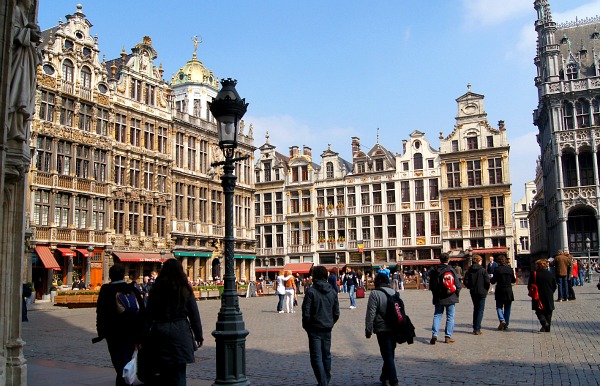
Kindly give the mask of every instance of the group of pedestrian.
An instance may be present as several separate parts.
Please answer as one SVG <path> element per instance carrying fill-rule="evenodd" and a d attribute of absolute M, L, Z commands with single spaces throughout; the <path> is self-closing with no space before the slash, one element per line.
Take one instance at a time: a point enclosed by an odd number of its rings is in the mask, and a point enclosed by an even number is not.
<path fill-rule="evenodd" d="M 138 374 L 143 374 L 144 383 L 150 385 L 163 385 L 182 386 L 186 385 L 186 364 L 194 362 L 194 351 L 204 343 L 200 315 L 194 295 L 180 261 L 176 259 L 168 259 L 163 265 L 149 291 L 146 304 L 139 289 L 132 284 L 125 281 L 125 270 L 122 264 L 115 264 L 109 268 L 110 283 L 102 285 L 98 298 L 96 326 L 98 335 L 94 342 L 106 339 L 109 353 L 116 373 L 116 386 L 126 385 L 123 375 L 124 366 L 131 360 L 135 350 L 140 349 Z M 123 298 L 124 293 L 127 305 L 119 304 L 119 299 Z"/>

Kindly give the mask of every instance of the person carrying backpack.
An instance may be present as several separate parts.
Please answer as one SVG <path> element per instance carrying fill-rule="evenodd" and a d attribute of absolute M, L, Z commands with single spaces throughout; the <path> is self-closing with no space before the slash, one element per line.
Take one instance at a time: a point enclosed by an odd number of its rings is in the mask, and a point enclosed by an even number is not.
<path fill-rule="evenodd" d="M 386 323 L 385 318 L 387 307 L 388 296 L 394 296 L 397 292 L 389 286 L 390 279 L 386 273 L 381 272 L 376 275 L 374 282 L 376 290 L 371 291 L 368 301 L 365 322 L 365 337 L 369 340 L 373 333 L 376 334 L 383 362 L 380 378 L 379 378 L 383 385 L 387 385 L 394 386 L 398 385 L 398 380 L 394 357 L 395 357 L 396 341 L 397 333 Z"/>
<path fill-rule="evenodd" d="M 116 373 L 116 386 L 126 385 L 122 375 L 124 366 L 130 361 L 134 352 L 136 345 L 141 344 L 144 333 L 143 323 L 144 304 L 141 294 L 133 285 L 124 281 L 125 271 L 124 266 L 118 263 L 109 268 L 110 283 L 102 285 L 98 296 L 96 325 L 98 337 L 93 340 L 94 343 L 106 338 L 109 353 Z"/>
<path fill-rule="evenodd" d="M 454 326 L 455 303 L 459 303 L 459 293 L 462 286 L 454 269 L 448 265 L 449 257 L 448 253 L 442 253 L 439 257 L 441 264 L 430 271 L 430 290 L 432 293 L 432 302 L 434 306 L 434 314 L 432 326 L 432 337 L 430 341 L 430 345 L 435 345 L 438 339 L 438 334 L 441 323 L 442 315 L 446 310 L 445 343 L 452 343 L 456 341 L 452 337 Z"/>

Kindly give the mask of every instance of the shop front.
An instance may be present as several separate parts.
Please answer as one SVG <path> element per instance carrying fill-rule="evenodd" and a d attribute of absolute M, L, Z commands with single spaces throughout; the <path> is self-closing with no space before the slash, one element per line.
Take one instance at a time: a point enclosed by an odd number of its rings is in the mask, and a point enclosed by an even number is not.
<path fill-rule="evenodd" d="M 143 282 L 143 276 L 149 276 L 152 271 L 159 272 L 162 265 L 167 259 L 174 257 L 169 253 L 147 252 L 135 251 L 137 252 L 127 251 L 113 251 L 112 255 L 115 263 L 122 263 L 125 268 L 126 279 L 135 280 L 139 283 Z"/>
<path fill-rule="evenodd" d="M 204 251 L 173 251 L 173 255 L 180 260 L 189 279 L 196 283 L 200 281 L 206 282 L 210 279 L 207 276 L 210 271 L 210 259 L 214 252 Z"/>
<path fill-rule="evenodd" d="M 54 280 L 54 275 L 58 276 L 62 269 L 57 260 L 54 254 L 48 246 L 36 245 L 34 251 L 32 258 L 32 280 L 37 299 L 41 299 L 43 295 L 50 293 L 50 289 Z"/>

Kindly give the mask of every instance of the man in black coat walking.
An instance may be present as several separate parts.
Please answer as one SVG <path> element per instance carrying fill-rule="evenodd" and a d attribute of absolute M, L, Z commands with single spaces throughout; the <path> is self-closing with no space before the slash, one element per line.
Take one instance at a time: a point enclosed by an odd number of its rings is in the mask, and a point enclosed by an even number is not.
<path fill-rule="evenodd" d="M 499 321 L 498 330 L 507 330 L 509 326 L 512 302 L 514 301 L 514 296 L 512 286 L 516 281 L 513 269 L 505 263 L 508 261 L 504 255 L 500 255 L 497 260 L 499 265 L 494 271 L 494 275 L 491 279 L 491 284 L 496 284 L 495 296 L 497 313 Z"/>
<path fill-rule="evenodd" d="M 482 258 L 479 254 L 472 257 L 473 263 L 465 275 L 463 280 L 465 287 L 469 289 L 474 308 L 472 321 L 473 323 L 473 335 L 481 335 L 481 324 L 483 317 L 485 306 L 486 297 L 490 286 L 490 278 L 486 270 L 481 266 Z"/>
<path fill-rule="evenodd" d="M 439 329 L 444 311 L 446 311 L 445 343 L 452 343 L 456 341 L 452 337 L 454 326 L 455 303 L 459 303 L 459 293 L 462 286 L 454 269 L 448 265 L 449 257 L 448 253 L 442 253 L 439 257 L 441 264 L 430 271 L 430 288 L 433 297 L 432 302 L 435 307 L 432 328 L 432 337 L 429 344 L 433 345 L 437 342 Z M 443 285 L 443 278 L 448 271 L 449 277 L 455 287 L 453 291 L 449 290 Z"/>

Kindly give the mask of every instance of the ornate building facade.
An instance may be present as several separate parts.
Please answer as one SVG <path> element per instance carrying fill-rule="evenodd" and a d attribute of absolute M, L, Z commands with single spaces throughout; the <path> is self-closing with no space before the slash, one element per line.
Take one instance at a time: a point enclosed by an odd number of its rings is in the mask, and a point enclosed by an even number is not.
<path fill-rule="evenodd" d="M 221 240 L 224 236 L 222 190 L 219 177 L 222 167 L 212 168 L 211 162 L 221 160 L 216 123 L 208 109 L 208 104 L 220 90 L 217 79 L 196 57 L 197 39 L 193 56 L 169 83 L 163 80 L 163 68 L 154 64 L 158 54 L 147 35 L 127 53 L 123 50 L 119 58 L 107 61 L 99 59 L 98 39 L 90 34 L 90 24 L 79 5 L 75 13 L 66 17 L 66 22 L 44 31 L 43 64 L 38 73 L 39 84 L 36 101 L 37 116 L 34 120 L 30 144 L 34 155 L 30 177 L 27 216 L 30 224 L 28 276 L 32 279 L 39 296 L 47 294 L 52 282 L 61 279 L 67 286 L 77 277 L 94 286 L 108 280 L 108 267 L 117 261 L 125 264 L 128 277 L 137 280 L 159 268 L 164 260 L 173 256 L 182 260 L 190 278 L 207 281 L 223 275 Z M 238 279 L 250 278 L 254 259 L 254 237 L 251 201 L 253 196 L 251 160 L 237 163 L 238 188 L 235 196 L 236 257 Z M 252 155 L 254 149 L 251 130 L 240 135 L 239 155 Z"/>
<path fill-rule="evenodd" d="M 514 204 L 513 213 L 515 256 L 520 266 L 522 265 L 529 266 L 531 261 L 530 247 L 531 243 L 530 226 L 528 217 L 534 203 L 534 198 L 537 192 L 534 180 L 529 182 L 525 183 L 525 194 L 519 201 Z"/>
<path fill-rule="evenodd" d="M 539 129 L 538 140 L 541 153 L 540 163 L 543 186 L 543 202 L 537 202 L 544 206 L 548 246 L 547 252 L 552 255 L 558 250 L 568 249 L 573 256 L 587 255 L 586 240 L 590 241 L 592 254 L 599 253 L 598 231 L 600 220 L 598 209 L 599 186 L 600 102 L 600 19 L 596 17 L 559 25 L 553 22 L 549 0 L 536 0 L 534 6 L 538 16 L 535 25 L 537 36 L 537 54 L 535 58 L 537 73 L 535 84 L 538 90 L 538 105 L 534 112 L 534 123 Z"/>
<path fill-rule="evenodd" d="M 467 93 L 457 99 L 458 112 L 454 129 L 450 135 L 443 137 L 440 132 L 441 192 L 443 212 L 442 238 L 444 250 L 456 254 L 471 247 L 474 254 L 487 255 L 504 254 L 510 258 L 514 257 L 513 242 L 513 231 L 509 165 L 509 149 L 504 122 L 500 120 L 498 129 L 492 128 L 488 122 L 483 100 L 484 96 L 472 92 L 469 84 Z"/>

